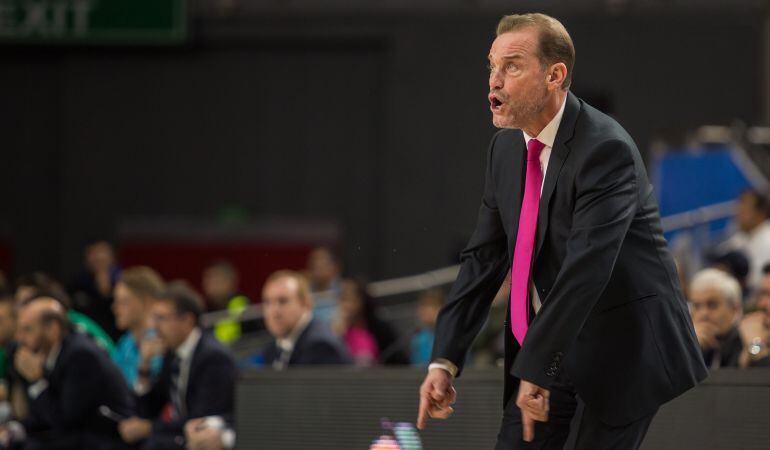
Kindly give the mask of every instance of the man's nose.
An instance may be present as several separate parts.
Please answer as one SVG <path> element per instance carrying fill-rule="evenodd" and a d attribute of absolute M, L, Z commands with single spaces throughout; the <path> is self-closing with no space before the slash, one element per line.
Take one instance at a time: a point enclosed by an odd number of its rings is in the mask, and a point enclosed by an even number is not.
<path fill-rule="evenodd" d="M 503 88 L 503 81 L 504 79 L 499 70 L 492 69 L 490 72 L 489 81 L 489 86 L 490 90 L 499 89 Z"/>

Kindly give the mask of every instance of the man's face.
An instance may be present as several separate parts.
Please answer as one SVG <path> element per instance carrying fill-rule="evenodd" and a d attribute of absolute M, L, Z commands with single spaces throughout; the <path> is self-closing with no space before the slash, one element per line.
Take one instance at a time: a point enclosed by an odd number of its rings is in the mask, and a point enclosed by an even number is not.
<path fill-rule="evenodd" d="M 14 303 L 10 301 L 0 302 L 0 345 L 5 345 L 13 340 L 16 328 L 16 321 L 14 307 Z"/>
<path fill-rule="evenodd" d="M 114 301 L 112 309 L 115 316 L 116 326 L 121 330 L 127 330 L 139 326 L 143 326 L 145 321 L 145 300 L 136 295 L 124 284 L 119 282 L 116 286 L 114 293 Z"/>
<path fill-rule="evenodd" d="M 326 248 L 317 248 L 309 255 L 307 264 L 308 274 L 314 287 L 324 289 L 328 288 L 329 283 L 339 276 L 339 268 L 332 255 Z"/>
<path fill-rule="evenodd" d="M 757 199 L 753 193 L 744 193 L 739 198 L 736 211 L 736 221 L 740 229 L 744 231 L 750 231 L 760 224 L 765 218 L 760 211 L 756 209 Z"/>
<path fill-rule="evenodd" d="M 703 288 L 690 291 L 690 299 L 692 306 L 693 322 L 708 322 L 716 327 L 718 336 L 725 335 L 730 329 L 733 324 L 738 309 L 732 305 L 732 303 L 725 298 L 720 291 L 714 288 Z"/>
<path fill-rule="evenodd" d="M 216 267 L 210 267 L 204 271 L 202 279 L 202 286 L 205 297 L 217 303 L 215 306 L 222 308 L 226 307 L 226 302 L 236 293 L 237 289 L 236 281 L 232 275 Z"/>
<path fill-rule="evenodd" d="M 110 244 L 104 241 L 100 241 L 92 244 L 87 247 L 85 253 L 85 263 L 89 270 L 94 273 L 111 269 L 115 262 L 114 252 Z"/>
<path fill-rule="evenodd" d="M 765 327 L 770 329 L 770 275 L 764 275 L 761 280 L 759 288 L 757 295 L 757 305 L 759 309 L 765 313 Z"/>
<path fill-rule="evenodd" d="M 19 312 L 16 335 L 17 342 L 23 347 L 35 353 L 42 352 L 46 352 L 50 350 L 51 344 L 47 338 L 38 314 L 34 310 L 34 308 L 28 306 L 22 308 Z"/>
<path fill-rule="evenodd" d="M 297 325 L 304 314 L 309 310 L 309 306 L 305 303 L 299 295 L 298 282 L 292 278 L 285 277 L 274 280 L 267 284 L 263 289 L 263 294 L 262 302 L 264 317 L 267 329 L 275 338 L 286 338 Z"/>
<path fill-rule="evenodd" d="M 539 58 L 539 40 L 538 31 L 532 27 L 526 27 L 522 29 L 502 34 L 496 38 L 491 47 L 489 55 L 489 90 L 490 109 L 493 115 L 493 124 L 499 128 L 527 128 L 545 107 L 548 94 L 546 83 L 546 72 Z"/>
<path fill-rule="evenodd" d="M 159 300 L 154 302 L 151 308 L 152 321 L 157 331 L 158 336 L 166 348 L 171 349 L 177 349 L 185 340 L 194 327 L 194 319 L 187 315 L 179 315 L 175 307 L 170 301 Z"/>

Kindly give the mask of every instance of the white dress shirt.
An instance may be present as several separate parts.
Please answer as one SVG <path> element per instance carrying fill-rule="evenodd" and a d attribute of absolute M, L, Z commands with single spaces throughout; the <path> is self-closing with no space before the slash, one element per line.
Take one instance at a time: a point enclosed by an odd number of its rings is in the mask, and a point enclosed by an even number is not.
<path fill-rule="evenodd" d="M 186 414 L 186 395 L 192 361 L 194 352 L 202 335 L 200 328 L 196 327 L 190 333 L 183 343 L 176 349 L 176 354 L 179 358 L 179 379 L 177 385 L 179 390 L 181 406 L 184 414 Z"/>
<path fill-rule="evenodd" d="M 540 155 L 540 160 L 542 173 L 541 194 L 543 189 L 547 169 L 552 149 L 555 139 L 564 111 L 566 104 L 566 97 L 560 109 L 554 117 L 543 129 L 535 139 L 536 139 L 545 145 Z M 531 282 L 531 300 L 536 314 L 541 306 L 541 302 L 533 280 Z M 523 131 L 524 141 L 526 145 L 533 138 Z"/>
<path fill-rule="evenodd" d="M 295 344 L 299 337 L 309 324 L 313 317 L 313 312 L 310 310 L 303 314 L 295 327 L 286 338 L 276 338 L 276 345 L 280 353 L 278 358 L 273 363 L 273 368 L 277 370 L 282 370 L 286 368 L 293 352 Z"/>
<path fill-rule="evenodd" d="M 540 154 L 540 161 L 542 173 L 541 193 L 543 188 L 552 148 L 562 119 L 566 104 L 566 96 L 560 108 L 552 119 L 534 139 L 536 139 L 545 145 Z M 455 364 L 445 359 L 437 359 L 429 365 L 429 370 L 435 368 L 441 368 L 448 371 L 454 377 L 457 373 L 458 369 Z M 533 281 L 531 281 L 531 300 L 536 313 L 538 312 L 541 306 L 541 301 Z M 525 147 L 533 137 L 522 130 L 524 139 Z"/>

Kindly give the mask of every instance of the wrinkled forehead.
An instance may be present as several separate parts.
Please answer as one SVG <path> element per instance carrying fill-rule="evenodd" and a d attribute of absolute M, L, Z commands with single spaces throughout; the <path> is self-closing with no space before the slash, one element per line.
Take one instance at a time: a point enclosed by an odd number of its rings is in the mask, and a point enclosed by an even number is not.
<path fill-rule="evenodd" d="M 490 60 L 509 59 L 514 59 L 518 58 L 525 59 L 537 56 L 537 48 L 539 39 L 537 30 L 533 27 L 526 27 L 517 30 L 504 33 L 496 37 L 491 46 L 488 57 Z"/>

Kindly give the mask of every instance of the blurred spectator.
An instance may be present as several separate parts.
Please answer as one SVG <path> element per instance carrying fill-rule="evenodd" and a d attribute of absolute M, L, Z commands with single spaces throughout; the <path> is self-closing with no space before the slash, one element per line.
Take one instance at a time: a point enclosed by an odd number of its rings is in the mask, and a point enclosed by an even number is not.
<path fill-rule="evenodd" d="M 75 330 L 86 334 L 92 337 L 98 345 L 106 350 L 114 357 L 115 351 L 115 344 L 111 337 L 107 334 L 105 330 L 89 317 L 72 309 L 71 300 L 60 283 L 43 272 L 34 272 L 33 274 L 21 276 L 17 281 L 15 296 L 16 306 L 20 307 L 27 299 L 44 294 L 52 294 L 61 302 L 67 311 L 68 320 Z"/>
<path fill-rule="evenodd" d="M 24 442 L 23 449 L 74 450 L 91 449 L 100 450 L 128 448 L 121 441 L 114 418 L 130 415 L 134 409 L 133 397 L 119 371 L 104 352 L 94 345 L 92 341 L 81 334 L 71 332 L 65 311 L 60 302 L 52 297 L 35 297 L 24 304 L 19 311 L 17 333 L 19 348 L 14 357 L 14 367 L 29 384 L 29 416 L 19 422 L 11 421 L 4 427 L 5 435 L 14 443 Z"/>
<path fill-rule="evenodd" d="M 333 328 L 336 334 L 342 338 L 348 351 L 352 357 L 355 365 L 363 367 L 370 367 L 378 364 L 380 355 L 378 343 L 369 328 L 374 319 L 374 308 L 371 300 L 365 293 L 361 294 L 358 286 L 354 280 L 342 280 L 342 288 L 336 317 L 333 323 Z"/>
<path fill-rule="evenodd" d="M 489 318 L 474 342 L 471 351 L 473 362 L 477 367 L 502 365 L 502 359 L 504 358 L 505 320 L 510 300 L 511 274 L 509 271 L 506 277 L 501 284 L 491 304 Z"/>
<path fill-rule="evenodd" d="M 219 416 L 211 416 L 207 417 L 189 420 L 185 425 L 185 437 L 188 450 L 222 450 L 234 448 L 235 444 L 235 432 L 232 427 L 228 424 Z"/>
<path fill-rule="evenodd" d="M 427 365 L 430 363 L 435 332 L 435 325 L 438 314 L 445 301 L 445 294 L 443 290 L 439 288 L 435 288 L 422 292 L 418 298 L 417 305 L 418 329 L 411 341 L 411 363 L 414 365 Z"/>
<path fill-rule="evenodd" d="M 739 251 L 748 257 L 750 270 L 748 280 L 749 289 L 755 289 L 758 285 L 762 276 L 762 267 L 770 261 L 770 224 L 767 219 L 770 215 L 770 200 L 765 196 L 754 190 L 747 190 L 739 196 L 735 220 L 738 229 L 726 242 L 719 246 L 720 251 L 732 250 Z"/>
<path fill-rule="evenodd" d="M 9 357 L 14 350 L 15 343 L 14 338 L 16 327 L 16 310 L 13 296 L 8 291 L 0 291 L 0 423 L 5 422 L 11 414 L 9 372 L 9 367 L 12 363 Z"/>
<path fill-rule="evenodd" d="M 151 380 L 155 378 L 161 370 L 163 346 L 158 337 L 155 329 L 149 326 L 150 309 L 153 303 L 161 294 L 164 288 L 164 283 L 161 277 L 152 268 L 141 266 L 124 270 L 120 275 L 116 284 L 113 307 L 117 328 L 125 332 L 117 342 L 114 361 L 121 370 L 129 386 L 135 386 L 139 371 L 149 373 Z"/>
<path fill-rule="evenodd" d="M 378 315 L 374 301 L 367 291 L 366 284 L 361 280 L 346 279 L 341 283 L 340 318 L 344 330 L 363 330 L 373 337 L 379 354 L 379 363 L 387 365 L 409 365 L 409 346 L 408 335 L 401 338 L 392 325 Z M 345 340 L 348 341 L 347 334 Z"/>
<path fill-rule="evenodd" d="M 311 291 L 313 295 L 314 307 L 314 318 L 330 325 L 334 317 L 336 309 L 341 293 L 341 276 L 342 270 L 340 261 L 336 254 L 329 247 L 321 246 L 312 250 L 308 257 L 306 269 Z"/>
<path fill-rule="evenodd" d="M 762 270 L 763 275 L 760 284 L 757 289 L 756 296 L 757 311 L 751 313 L 746 315 L 741 322 L 739 327 L 744 346 L 744 351 L 741 357 L 740 363 L 741 367 L 770 367 L 770 350 L 768 350 L 768 344 L 770 341 L 770 264 L 766 264 Z"/>
<path fill-rule="evenodd" d="M 115 325 L 115 319 L 112 311 L 113 289 L 120 273 L 120 269 L 117 263 L 113 247 L 109 242 L 102 240 L 96 240 L 86 245 L 84 252 L 84 269 L 73 281 L 68 289 L 72 299 L 74 309 L 87 315 L 103 328 L 114 341 L 121 334 Z"/>
<path fill-rule="evenodd" d="M 269 365 L 278 370 L 282 370 L 289 366 L 304 365 L 321 365 L 350 364 L 352 361 L 344 345 L 325 324 L 313 318 L 313 301 L 307 281 L 301 274 L 290 271 L 279 271 L 270 275 L 263 286 L 262 303 L 266 327 L 274 339 L 264 349 L 263 355 L 264 364 Z"/>
<path fill-rule="evenodd" d="M 689 292 L 692 318 L 698 341 L 701 347 L 706 365 L 712 369 L 723 367 L 737 367 L 743 346 L 737 326 L 741 313 L 742 298 L 739 284 L 734 278 L 724 271 L 712 268 L 708 268 L 696 273 L 691 282 Z"/>
<path fill-rule="evenodd" d="M 6 292 L 10 291 L 10 287 L 8 284 L 8 280 L 5 274 L 1 269 L 0 271 L 0 291 L 2 292 Z"/>
<path fill-rule="evenodd" d="M 748 278 L 750 267 L 748 258 L 743 253 L 736 251 L 730 251 L 723 254 L 714 254 L 707 256 L 707 260 L 708 266 L 722 270 L 731 275 L 740 284 L 742 295 L 742 299 L 744 302 L 749 298 Z"/>
<path fill-rule="evenodd" d="M 239 292 L 239 276 L 236 269 L 230 262 L 220 261 L 205 267 L 202 278 L 202 284 L 205 297 L 210 311 L 227 311 L 228 317 L 218 320 L 214 326 L 214 335 L 223 343 L 230 344 L 240 339 L 242 332 L 241 324 L 239 319 L 250 303 L 248 298 Z"/>
<path fill-rule="evenodd" d="M 184 283 L 170 283 L 167 289 L 152 305 L 152 315 L 159 337 L 169 351 L 164 358 L 162 370 L 156 381 L 152 382 L 145 372 L 139 374 L 139 390 L 141 394 L 139 402 L 140 416 L 128 418 L 119 424 L 120 433 L 126 442 L 135 443 L 142 441 L 141 448 L 145 450 L 160 450 L 181 449 L 185 448 L 184 425 L 188 420 L 208 416 L 219 416 L 229 420 L 233 419 L 236 372 L 235 363 L 230 352 L 211 335 L 202 331 L 199 325 L 199 319 L 203 309 L 203 302 L 196 292 Z"/>

